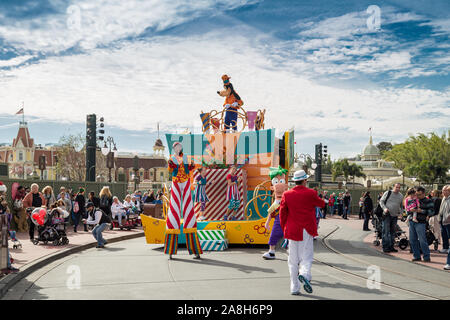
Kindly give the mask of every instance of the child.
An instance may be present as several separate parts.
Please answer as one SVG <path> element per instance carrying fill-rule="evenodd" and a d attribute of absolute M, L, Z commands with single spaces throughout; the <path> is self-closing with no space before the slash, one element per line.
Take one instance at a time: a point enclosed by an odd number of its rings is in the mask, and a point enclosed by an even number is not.
<path fill-rule="evenodd" d="M 411 188 L 407 191 L 407 196 L 405 199 L 405 208 L 408 214 L 408 218 L 410 218 L 409 212 L 413 213 L 412 214 L 412 221 L 417 223 L 418 222 L 417 217 L 417 210 L 420 206 L 419 202 L 417 198 L 415 189 Z"/>
<path fill-rule="evenodd" d="M 212 184 L 212 182 L 207 183 L 206 174 L 206 169 L 207 168 L 203 167 L 198 170 L 199 174 L 196 178 L 194 184 L 195 182 L 195 193 L 194 202 L 199 202 L 200 204 L 200 210 L 198 214 L 196 215 L 197 221 L 201 221 L 205 219 L 204 214 L 206 204 L 209 200 L 206 193 L 206 185 L 208 184 Z"/>

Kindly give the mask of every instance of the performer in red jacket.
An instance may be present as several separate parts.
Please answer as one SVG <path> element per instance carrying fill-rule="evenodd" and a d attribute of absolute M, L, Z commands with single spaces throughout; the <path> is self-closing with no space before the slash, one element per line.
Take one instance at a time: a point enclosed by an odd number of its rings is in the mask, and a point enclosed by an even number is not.
<path fill-rule="evenodd" d="M 316 190 L 306 188 L 308 176 L 303 169 L 294 173 L 293 181 L 297 184 L 293 189 L 284 192 L 281 201 L 279 214 L 281 227 L 284 233 L 284 238 L 289 240 L 289 254 L 288 263 L 291 279 L 291 294 L 296 295 L 300 295 L 300 281 L 303 285 L 306 292 L 312 293 L 311 280 L 311 267 L 313 260 L 313 237 L 317 236 L 317 227 L 315 213 L 315 207 L 324 208 L 325 202 L 318 196 Z"/>

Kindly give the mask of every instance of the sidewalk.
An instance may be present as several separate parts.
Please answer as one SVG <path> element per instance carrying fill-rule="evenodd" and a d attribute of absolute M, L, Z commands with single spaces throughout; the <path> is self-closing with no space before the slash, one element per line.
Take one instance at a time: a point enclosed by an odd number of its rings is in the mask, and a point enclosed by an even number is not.
<path fill-rule="evenodd" d="M 61 246 L 45 245 L 41 242 L 37 245 L 35 245 L 30 241 L 28 233 L 17 233 L 17 239 L 22 243 L 22 248 L 14 249 L 11 241 L 8 242 L 9 244 L 10 253 L 14 260 L 13 266 L 20 269 L 25 266 L 32 264 L 36 260 L 46 257 L 61 251 L 79 247 L 96 242 L 91 231 L 87 232 L 82 231 L 83 227 L 81 226 L 80 230 L 75 234 L 72 227 L 67 228 L 67 236 L 70 244 Z M 107 240 L 116 239 L 125 237 L 130 238 L 144 233 L 141 227 L 129 231 L 116 229 L 112 230 L 105 230 L 103 233 L 103 237 Z M 34 236 L 37 237 L 37 231 Z"/>
<path fill-rule="evenodd" d="M 381 245 L 377 246 L 374 245 L 373 242 L 375 238 L 374 228 L 370 220 L 369 223 L 369 228 L 371 231 L 366 233 L 368 234 L 364 239 L 364 243 L 383 254 L 393 256 L 401 259 L 406 260 L 411 262 L 412 257 L 412 253 L 409 252 L 410 248 L 409 246 L 404 250 L 397 248 L 398 252 L 396 253 L 383 253 Z M 442 270 L 447 260 L 447 254 L 442 254 L 435 250 L 432 244 L 430 247 L 431 258 L 431 262 L 428 263 L 424 262 L 413 262 L 415 263 L 419 263 L 423 265 Z M 362 230 L 363 224 L 363 219 L 360 220 L 357 215 L 349 216 L 349 220 L 343 220 L 340 216 L 336 215 L 332 216 L 326 215 L 327 219 L 340 220 L 340 222 L 353 229 Z M 398 224 L 402 230 L 406 232 L 406 236 L 409 241 L 409 228 L 406 223 L 399 220 Z M 438 249 L 442 249 L 442 245 L 440 244 Z"/>

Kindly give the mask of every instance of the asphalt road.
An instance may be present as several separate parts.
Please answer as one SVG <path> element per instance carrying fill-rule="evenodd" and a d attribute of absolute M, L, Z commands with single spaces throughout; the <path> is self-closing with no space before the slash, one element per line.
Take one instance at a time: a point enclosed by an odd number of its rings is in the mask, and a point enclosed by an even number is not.
<path fill-rule="evenodd" d="M 225 300 L 233 299 L 244 300 L 353 299 L 357 300 L 398 299 L 450 299 L 450 273 L 420 265 L 381 254 L 363 243 L 365 232 L 346 227 L 343 221 L 328 219 L 321 221 L 320 236 L 315 243 L 315 259 L 312 270 L 314 293 L 308 294 L 303 291 L 301 296 L 290 296 L 287 256 L 283 248 L 278 251 L 276 260 L 268 261 L 261 258 L 266 249 L 245 247 L 231 248 L 223 252 L 206 252 L 200 260 L 194 260 L 185 249 L 179 249 L 179 253 L 173 261 L 163 254 L 162 245 L 147 245 L 144 238 L 130 240 L 107 245 L 107 249 L 90 249 L 54 262 L 24 278 L 7 293 L 3 299 L 132 299 L 174 299 L 193 300 L 202 299 Z"/>

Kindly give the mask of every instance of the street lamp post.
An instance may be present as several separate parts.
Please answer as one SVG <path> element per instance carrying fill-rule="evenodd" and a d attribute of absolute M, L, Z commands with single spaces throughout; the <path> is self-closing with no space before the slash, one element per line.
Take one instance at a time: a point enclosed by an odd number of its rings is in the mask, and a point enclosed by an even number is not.
<path fill-rule="evenodd" d="M 134 180 L 134 190 L 135 192 L 137 188 L 137 184 L 138 176 L 137 172 L 139 169 L 139 158 L 136 154 L 134 158 L 133 159 Z"/>
<path fill-rule="evenodd" d="M 406 190 L 405 189 L 405 184 L 404 175 L 402 170 L 398 170 L 398 174 L 402 176 L 402 191 Z"/>
<path fill-rule="evenodd" d="M 110 184 L 112 181 L 111 169 L 114 168 L 114 158 L 117 154 L 117 150 L 116 145 L 113 138 L 109 136 L 108 136 L 104 143 L 104 145 L 102 149 L 101 150 L 103 155 L 107 156 L 107 160 L 106 162 L 108 170 L 109 170 L 108 181 Z M 112 150 L 112 146 L 114 147 Z"/>

